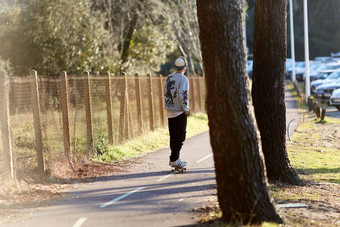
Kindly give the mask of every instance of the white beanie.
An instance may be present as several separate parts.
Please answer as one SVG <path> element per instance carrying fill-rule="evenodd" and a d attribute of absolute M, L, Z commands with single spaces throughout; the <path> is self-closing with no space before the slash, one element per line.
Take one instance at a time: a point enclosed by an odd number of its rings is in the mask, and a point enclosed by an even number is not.
<path fill-rule="evenodd" d="M 183 57 L 178 57 L 175 61 L 175 68 L 178 69 L 183 69 L 187 66 L 186 59 Z"/>

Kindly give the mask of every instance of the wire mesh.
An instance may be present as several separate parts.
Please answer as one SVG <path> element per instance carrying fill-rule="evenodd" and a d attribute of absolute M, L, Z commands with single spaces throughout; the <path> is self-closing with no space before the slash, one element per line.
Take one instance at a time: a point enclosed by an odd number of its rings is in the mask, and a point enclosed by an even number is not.
<path fill-rule="evenodd" d="M 33 170 L 37 166 L 35 146 L 35 140 L 34 127 L 32 107 L 32 97 L 31 86 L 34 81 L 30 78 L 12 78 L 9 89 L 9 106 L 11 114 L 9 118 L 11 131 L 11 144 L 13 155 L 13 161 L 17 171 L 17 175 L 20 177 L 26 170 L 31 169 Z"/>
<path fill-rule="evenodd" d="M 94 75 L 84 74 L 82 75 L 70 75 L 66 77 L 66 82 L 63 77 L 57 78 L 50 78 L 40 75 L 38 81 L 39 109 L 35 104 L 34 96 L 35 82 L 34 77 L 20 78 L 11 78 L 9 85 L 9 98 L 10 102 L 9 109 L 10 114 L 12 146 L 15 154 L 15 163 L 18 175 L 28 170 L 33 170 L 37 167 L 36 136 L 36 123 L 32 114 L 39 111 L 42 137 L 42 144 L 45 163 L 45 169 L 52 169 L 56 168 L 55 162 L 63 163 L 67 162 L 72 166 L 76 164 L 78 160 L 83 160 L 91 157 L 103 151 L 97 148 L 103 143 L 121 144 L 144 133 L 167 125 L 166 113 L 164 106 L 163 94 L 166 77 L 158 76 L 130 76 Z M 192 113 L 197 112 L 204 112 L 205 93 L 204 78 L 196 77 L 190 77 L 190 93 L 189 98 Z M 0 157 L 0 177 L 3 171 L 3 154 L 1 149 Z M 64 100 L 68 100 L 66 108 Z M 2 142 L 0 142 L 0 150 L 2 147 Z M 66 87 L 66 93 L 62 91 Z M 67 149 L 66 143 L 70 144 Z"/>

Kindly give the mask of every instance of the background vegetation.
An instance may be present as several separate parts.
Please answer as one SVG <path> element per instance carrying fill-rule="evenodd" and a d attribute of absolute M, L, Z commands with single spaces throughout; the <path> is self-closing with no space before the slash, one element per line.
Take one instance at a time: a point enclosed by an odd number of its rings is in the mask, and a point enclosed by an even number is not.
<path fill-rule="evenodd" d="M 72 0 L 18 0 L 16 4 L 8 6 L 4 3 L 0 4 L 0 66 L 6 65 L 5 70 L 20 76 L 24 75 L 32 69 L 36 70 L 47 76 L 58 76 L 60 71 L 66 71 L 70 73 L 79 73 L 85 70 L 92 72 L 107 72 L 117 73 L 124 71 L 133 74 L 137 72 L 141 74 L 154 73 L 169 74 L 172 70 L 172 61 L 178 55 L 183 55 L 189 58 L 189 74 L 202 74 L 201 55 L 196 12 L 196 0 L 188 0 L 169 1 L 161 0 L 84 0 L 80 1 Z M 339 11 L 340 7 L 340 0 L 330 0 L 326 1 L 308 0 L 309 18 L 310 54 L 311 60 L 317 56 L 326 56 L 340 51 Z M 303 1 L 293 0 L 296 55 L 297 60 L 304 60 L 303 29 Z M 247 46 L 249 50 L 249 54 L 253 54 L 255 0 L 246 0 L 246 17 Z M 289 20 L 287 20 L 288 42 L 290 46 Z M 6 0 L 11 4 L 15 0 Z M 288 58 L 290 55 L 290 48 L 288 48 Z"/>
<path fill-rule="evenodd" d="M 99 147 L 97 144 L 97 151 L 99 155 L 98 155 L 95 160 L 107 162 L 112 162 L 125 160 L 133 157 L 137 157 L 164 147 L 167 147 L 169 144 L 169 133 L 167 128 L 162 128 L 152 132 L 150 132 L 145 135 L 139 137 L 129 141 L 123 145 L 117 146 L 113 146 L 109 145 L 104 141 Z M 188 124 L 187 133 L 186 137 L 189 138 L 194 136 L 205 131 L 209 131 L 208 122 L 208 118 L 206 114 L 195 114 L 188 117 Z"/>
<path fill-rule="evenodd" d="M 338 41 L 340 37 L 340 17 L 339 13 L 340 7 L 340 0 L 334 0 L 320 1 L 318 0 L 308 0 L 308 15 L 310 59 L 313 59 L 318 56 L 330 56 L 331 52 L 336 53 L 340 51 L 340 42 Z M 295 39 L 295 50 L 296 60 L 304 60 L 304 33 L 303 26 L 304 22 L 303 17 L 303 1 L 297 0 L 293 0 L 294 33 Z M 247 41 L 249 53 L 253 53 L 254 18 L 255 8 L 255 0 L 247 0 L 248 6 L 246 19 Z M 288 47 L 290 46 L 290 37 L 289 30 L 290 32 L 289 11 L 289 7 L 288 5 L 287 24 L 287 33 Z M 288 48 L 288 58 L 291 56 L 290 52 L 290 48 Z"/>
<path fill-rule="evenodd" d="M 21 76 L 34 69 L 46 76 L 57 76 L 61 70 L 70 73 L 80 73 L 86 70 L 92 72 L 107 72 L 118 73 L 122 70 L 133 74 L 137 72 L 141 74 L 158 72 L 162 69 L 161 73 L 169 73 L 169 67 L 162 68 L 161 65 L 172 60 L 177 55 L 188 56 L 190 65 L 200 62 L 200 50 L 198 38 L 198 30 L 194 0 L 169 1 L 155 0 L 84 0 L 80 1 L 74 0 L 18 0 L 16 4 L 1 4 L 0 19 L 0 62 L 9 62 L 13 69 L 14 74 Z"/>

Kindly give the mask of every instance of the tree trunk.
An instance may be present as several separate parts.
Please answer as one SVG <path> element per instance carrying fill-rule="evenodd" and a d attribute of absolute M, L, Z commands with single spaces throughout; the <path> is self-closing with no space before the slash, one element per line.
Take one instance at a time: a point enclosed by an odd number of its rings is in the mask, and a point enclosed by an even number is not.
<path fill-rule="evenodd" d="M 129 28 L 127 32 L 127 34 L 124 41 L 122 52 L 121 56 L 122 64 L 126 63 L 128 60 L 128 56 L 131 43 L 133 36 L 134 33 L 137 26 L 139 15 L 139 11 L 135 11 L 135 13 L 131 21 L 130 20 Z"/>
<path fill-rule="evenodd" d="M 268 193 L 264 162 L 261 148 L 261 144 L 251 103 L 251 98 L 248 86 L 249 81 L 246 75 L 246 57 L 242 23 L 243 13 L 241 0 L 220 1 L 216 0 L 197 0 L 197 6 L 202 50 L 207 90 L 207 109 L 209 121 L 211 143 L 214 155 L 218 193 L 218 200 L 225 220 L 230 222 L 251 223 L 259 223 L 266 221 L 282 223 L 282 219 L 279 217 Z"/>
<path fill-rule="evenodd" d="M 287 53 L 286 36 L 286 17 L 287 1 L 263 0 L 257 0 L 255 4 L 255 18 L 254 59 L 252 93 L 257 123 L 261 134 L 262 145 L 265 158 L 268 180 L 278 181 L 301 186 L 302 182 L 290 164 L 287 153 L 285 144 L 286 140 L 286 121 L 285 96 L 285 61 Z"/>

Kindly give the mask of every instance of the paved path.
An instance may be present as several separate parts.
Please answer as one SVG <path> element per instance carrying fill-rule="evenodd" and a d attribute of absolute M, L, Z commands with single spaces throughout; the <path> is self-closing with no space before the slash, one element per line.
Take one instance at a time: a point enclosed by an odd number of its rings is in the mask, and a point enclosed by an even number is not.
<path fill-rule="evenodd" d="M 216 186 L 212 155 L 208 131 L 186 141 L 182 151 L 182 159 L 188 161 L 188 171 L 183 174 L 172 174 L 168 165 L 169 148 L 162 149 L 140 158 L 131 165 L 127 173 L 111 177 L 101 178 L 94 182 L 78 184 L 63 200 L 55 202 L 52 206 L 43 208 L 40 212 L 34 212 L 31 217 L 18 220 L 14 223 L 8 224 L 4 226 L 48 226 L 72 226 L 76 227 L 83 226 L 181 226 L 196 224 L 198 219 L 191 210 L 216 201 Z"/>
<path fill-rule="evenodd" d="M 60 226 L 64 227 L 123 226 L 193 226 L 200 218 L 191 210 L 216 203 L 216 185 L 214 167 L 209 137 L 209 133 L 205 132 L 186 141 L 183 148 L 181 158 L 188 162 L 188 171 L 183 174 L 171 174 L 168 164 L 169 148 L 165 148 L 141 157 L 129 167 L 127 172 L 116 176 L 99 178 L 95 182 L 77 184 L 62 200 L 53 202 L 51 206 L 44 207 L 39 210 L 22 210 L 25 214 L 33 213 L 11 223 L 7 223 L 0 226 L 32 226 L 36 227 L 43 226 L 53 227 Z M 288 92 L 287 95 L 287 123 L 293 118 L 299 120 L 299 115 Z"/>
<path fill-rule="evenodd" d="M 287 141 L 289 141 L 289 135 L 291 138 L 291 136 L 294 132 L 298 126 L 301 121 L 302 121 L 301 116 L 304 113 L 299 113 L 296 103 L 293 98 L 292 94 L 286 89 L 285 94 L 286 114 L 286 121 L 287 137 Z"/>

